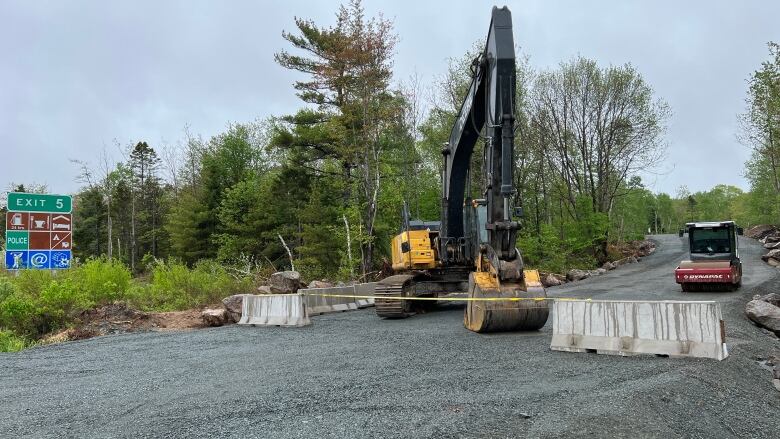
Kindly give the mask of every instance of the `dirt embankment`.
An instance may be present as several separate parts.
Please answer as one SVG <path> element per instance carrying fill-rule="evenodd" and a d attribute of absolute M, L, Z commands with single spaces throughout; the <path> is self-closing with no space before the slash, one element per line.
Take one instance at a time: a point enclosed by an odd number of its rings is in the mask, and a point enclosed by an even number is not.
<path fill-rule="evenodd" d="M 179 330 L 185 330 L 201 328 L 205 326 L 201 317 L 201 310 L 197 309 L 169 312 L 145 312 L 130 308 L 127 304 L 119 302 L 107 305 L 81 313 L 78 324 L 71 328 L 50 335 L 41 340 L 45 343 L 53 343 L 71 340 L 78 340 L 104 335 L 140 331 Z"/>

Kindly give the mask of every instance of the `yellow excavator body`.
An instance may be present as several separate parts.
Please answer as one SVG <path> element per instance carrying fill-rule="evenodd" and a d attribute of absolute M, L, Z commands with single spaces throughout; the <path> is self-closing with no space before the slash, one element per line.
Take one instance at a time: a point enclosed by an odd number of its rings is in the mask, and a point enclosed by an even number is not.
<path fill-rule="evenodd" d="M 394 271 L 412 270 L 416 269 L 418 270 L 436 268 L 437 264 L 435 253 L 431 239 L 431 234 L 429 230 L 409 230 L 398 234 L 392 240 L 392 267 Z M 404 246 L 407 242 L 408 247 Z"/>

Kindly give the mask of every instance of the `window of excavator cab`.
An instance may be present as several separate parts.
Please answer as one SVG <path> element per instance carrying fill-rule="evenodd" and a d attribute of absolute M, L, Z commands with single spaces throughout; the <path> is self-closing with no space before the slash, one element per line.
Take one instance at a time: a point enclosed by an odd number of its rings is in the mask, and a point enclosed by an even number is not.
<path fill-rule="evenodd" d="M 714 227 L 712 228 L 693 229 L 690 231 L 691 237 L 691 253 L 731 253 L 731 246 L 729 230 L 727 227 Z"/>

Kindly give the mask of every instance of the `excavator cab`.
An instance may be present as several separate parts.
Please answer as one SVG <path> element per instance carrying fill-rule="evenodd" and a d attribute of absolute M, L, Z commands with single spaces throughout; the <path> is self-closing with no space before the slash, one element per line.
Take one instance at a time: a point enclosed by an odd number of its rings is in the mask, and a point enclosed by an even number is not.
<path fill-rule="evenodd" d="M 419 270 L 432 269 L 437 267 L 436 247 L 433 244 L 438 236 L 440 223 L 436 221 L 427 222 L 423 221 L 410 221 L 408 229 L 402 231 L 393 238 L 392 243 L 392 267 L 394 271 L 411 270 Z"/>

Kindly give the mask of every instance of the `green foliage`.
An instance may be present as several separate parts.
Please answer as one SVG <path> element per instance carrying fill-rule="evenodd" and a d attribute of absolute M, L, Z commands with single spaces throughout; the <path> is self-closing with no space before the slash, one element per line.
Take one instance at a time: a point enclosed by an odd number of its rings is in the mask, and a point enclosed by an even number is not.
<path fill-rule="evenodd" d="M 16 352 L 24 349 L 30 346 L 31 344 L 27 339 L 18 336 L 11 331 L 5 330 L 0 329 L 0 352 Z"/>
<path fill-rule="evenodd" d="M 65 327 L 82 311 L 117 300 L 123 299 L 129 290 L 130 280 L 130 273 L 126 266 L 120 262 L 103 259 L 92 259 L 71 269 L 54 274 L 48 271 L 26 270 L 11 278 L 0 278 L 0 328 L 8 328 L 19 334 L 35 338 L 51 331 Z"/>
<path fill-rule="evenodd" d="M 522 250 L 525 264 L 540 270 L 560 273 L 565 272 L 568 267 L 568 262 L 571 258 L 571 253 L 568 249 L 564 248 L 564 242 L 553 227 L 546 224 L 542 224 L 539 234 L 531 233 L 525 233 L 520 236 L 518 244 Z"/>
<path fill-rule="evenodd" d="M 206 256 L 212 251 L 210 229 L 205 226 L 209 220 L 209 212 L 207 208 L 200 200 L 197 192 L 189 191 L 181 192 L 176 202 L 172 207 L 165 227 L 170 237 L 171 253 L 191 264 Z"/>
<path fill-rule="evenodd" d="M 91 303 L 98 304 L 104 304 L 123 299 L 129 290 L 131 282 L 131 274 L 126 265 L 116 260 L 110 261 L 104 258 L 92 259 L 81 265 L 71 272 L 69 277 L 72 282 L 72 288 L 78 291 Z"/>
<path fill-rule="evenodd" d="M 130 302 L 145 310 L 168 311 L 189 309 L 205 305 L 218 303 L 222 298 L 234 294 L 251 292 L 253 288 L 253 279 L 249 276 L 234 276 L 230 274 L 225 266 L 213 261 L 200 261 L 192 270 L 184 264 L 176 261 L 161 262 L 157 263 L 152 270 L 150 282 L 148 285 L 137 285 L 132 288 L 128 298 Z"/>
<path fill-rule="evenodd" d="M 148 310 L 183 310 L 216 303 L 227 295 L 250 292 L 254 286 L 254 279 L 251 273 L 233 274 L 230 268 L 214 261 L 201 261 L 192 270 L 182 263 L 173 261 L 152 263 L 151 282 L 132 281 L 130 271 L 122 262 L 98 258 L 53 275 L 47 271 L 22 271 L 16 277 L 0 276 L 0 329 L 7 329 L 20 336 L 34 339 L 52 331 L 64 328 L 74 323 L 82 311 L 122 300 L 133 306 Z"/>

